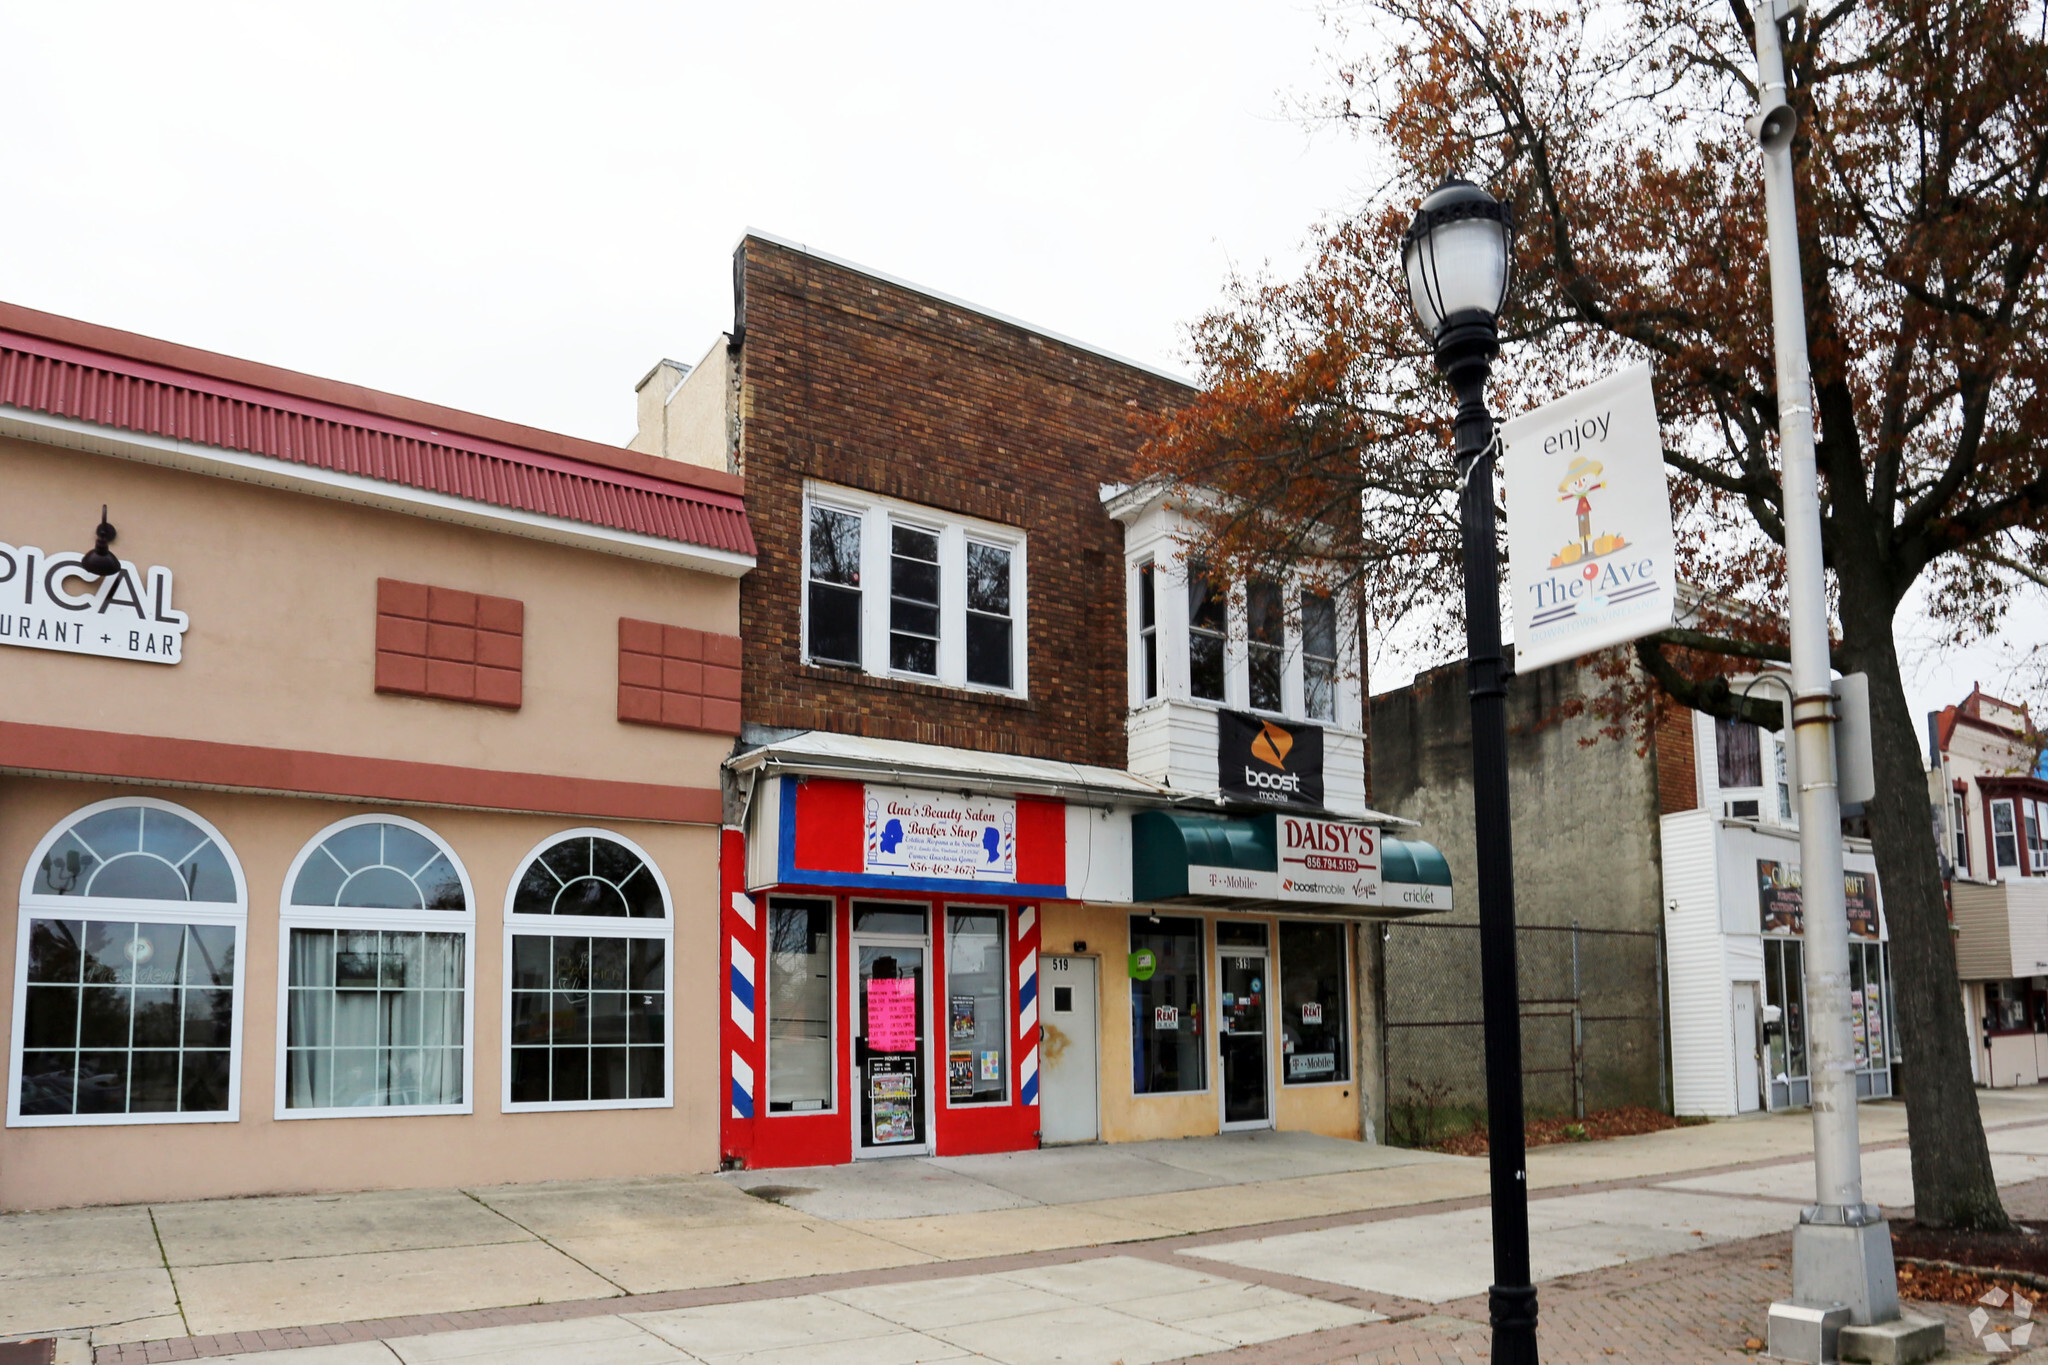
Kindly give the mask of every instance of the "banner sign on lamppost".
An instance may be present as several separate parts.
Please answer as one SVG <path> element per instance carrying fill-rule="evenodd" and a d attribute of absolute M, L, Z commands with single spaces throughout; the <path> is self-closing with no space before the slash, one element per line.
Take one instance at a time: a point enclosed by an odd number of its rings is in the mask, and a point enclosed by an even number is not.
<path fill-rule="evenodd" d="M 1501 426 L 1517 671 L 1572 658 L 1665 629 L 1672 623 L 1675 600 L 1674 544 L 1662 447 L 1647 361 L 1567 395 Z"/>

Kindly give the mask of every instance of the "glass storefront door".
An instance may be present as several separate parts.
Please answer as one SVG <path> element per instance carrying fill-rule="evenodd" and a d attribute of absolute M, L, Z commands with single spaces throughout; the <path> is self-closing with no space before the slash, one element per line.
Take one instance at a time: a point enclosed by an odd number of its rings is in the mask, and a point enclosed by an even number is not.
<path fill-rule="evenodd" d="M 1268 1009 L 1269 961 L 1266 948 L 1220 943 L 1218 948 L 1219 1016 L 1218 1035 L 1222 1081 L 1223 1128 L 1271 1127 Z"/>
<path fill-rule="evenodd" d="M 857 1025 L 853 1042 L 853 1065 L 856 1087 L 856 1156 L 930 1154 L 927 1113 L 930 1084 L 926 1063 L 927 980 L 925 950 L 922 943 L 863 939 L 857 932 L 852 942 L 857 966 Z"/>

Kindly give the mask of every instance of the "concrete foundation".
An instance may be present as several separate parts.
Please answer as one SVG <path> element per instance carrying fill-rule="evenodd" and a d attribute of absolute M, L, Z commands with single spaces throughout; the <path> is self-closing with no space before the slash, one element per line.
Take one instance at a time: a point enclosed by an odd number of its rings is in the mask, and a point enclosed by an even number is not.
<path fill-rule="evenodd" d="M 1802 1222 L 1793 1233 L 1794 1303 L 1814 1305 L 1838 1304 L 1848 1308 L 1852 1325 L 1891 1322 L 1899 1317 L 1896 1276 L 1888 1223 L 1881 1220 L 1858 1226 Z"/>
<path fill-rule="evenodd" d="M 1771 1304 L 1767 1320 L 1767 1354 L 1773 1358 L 1822 1365 L 1839 1360 L 1839 1334 L 1849 1323 L 1849 1310 L 1839 1305 L 1818 1306 L 1787 1302 Z"/>
<path fill-rule="evenodd" d="M 1842 1328 L 1837 1341 L 1840 1358 L 1845 1361 L 1868 1362 L 1872 1365 L 1905 1365 L 1934 1358 L 1946 1351 L 1945 1325 L 1939 1320 L 1906 1313 L 1893 1321 L 1858 1326 L 1852 1325 Z"/>

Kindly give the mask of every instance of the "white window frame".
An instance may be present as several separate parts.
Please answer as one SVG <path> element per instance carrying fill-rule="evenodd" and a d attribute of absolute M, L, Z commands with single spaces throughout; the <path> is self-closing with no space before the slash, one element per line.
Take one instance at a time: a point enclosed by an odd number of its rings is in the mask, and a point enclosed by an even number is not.
<path fill-rule="evenodd" d="M 117 1126 L 239 1122 L 244 1017 L 247 1011 L 246 974 L 248 889 L 244 871 L 231 845 L 214 825 L 187 807 L 149 797 L 115 797 L 80 807 L 55 824 L 34 847 L 23 872 L 18 903 L 13 1006 L 8 1062 L 6 1124 L 8 1128 Z M 232 986 L 228 1102 L 226 1110 L 206 1113 L 163 1112 L 83 1115 L 22 1115 L 20 1111 L 30 926 L 34 918 L 232 927 L 235 934 L 235 964 Z M 108 809 L 140 807 L 166 811 L 192 823 L 210 838 L 226 860 L 236 887 L 235 902 L 174 902 L 50 896 L 33 892 L 35 875 L 49 849 L 76 824 Z"/>
<path fill-rule="evenodd" d="M 805 481 L 802 519 L 800 621 L 803 662 L 821 667 L 845 668 L 843 661 L 813 659 L 809 650 L 810 520 L 813 505 L 861 517 L 861 672 L 922 684 L 1020 698 L 1028 697 L 1029 578 L 1026 534 L 1018 529 L 843 487 Z M 890 641 L 891 523 L 898 523 L 938 535 L 940 580 L 938 674 L 931 675 L 894 670 L 890 665 Z M 966 544 L 970 539 L 1011 552 L 1012 687 L 1004 688 L 968 681 L 966 674 Z"/>
<path fill-rule="evenodd" d="M 669 886 L 652 856 L 633 840 L 611 829 L 585 826 L 561 830 L 542 839 L 516 861 L 507 885 L 503 913 L 500 1052 L 501 1068 L 501 1111 L 508 1114 L 675 1108 L 676 1100 L 675 902 Z M 514 938 L 520 935 L 657 938 L 664 942 L 664 1038 L 663 1043 L 664 1095 L 657 1099 L 514 1102 L 512 1098 L 512 988 Z M 618 844 L 638 856 L 656 881 L 666 912 L 659 921 L 626 917 L 520 914 L 512 908 L 525 869 L 539 856 L 562 841 L 581 837 L 599 837 Z"/>
<path fill-rule="evenodd" d="M 1167 695 L 1166 670 L 1160 614 L 1160 567 L 1154 555 L 1146 554 L 1132 561 L 1129 597 L 1130 634 L 1132 639 L 1130 705 L 1135 708 Z M 1148 572 L 1151 589 L 1153 620 L 1149 627 L 1143 623 L 1142 605 Z M 1149 644 L 1150 668 L 1146 665 Z"/>
<path fill-rule="evenodd" d="M 2021 875 L 2022 864 L 2017 860 L 2023 854 L 2024 838 L 2014 798 L 1994 798 L 1988 804 L 1989 859 L 1993 877 L 2000 877 L 2010 868 L 2014 875 Z M 2015 860 L 2010 862 L 2001 859 L 1998 848 L 1998 811 L 2004 807 L 2015 852 Z"/>
<path fill-rule="evenodd" d="M 443 836 L 419 822 L 395 814 L 373 813 L 350 817 L 328 825 L 309 838 L 289 866 L 280 895 L 277 987 L 278 997 L 274 1117 L 280 1120 L 399 1117 L 474 1113 L 475 1066 L 476 897 L 465 865 Z M 447 1105 L 360 1106 L 310 1108 L 288 1107 L 290 944 L 294 929 L 459 933 L 464 937 L 463 1036 L 463 1102 Z M 462 912 L 295 905 L 290 898 L 304 864 L 338 833 L 367 824 L 395 824 L 430 841 L 452 865 L 461 884 L 466 909 Z"/>

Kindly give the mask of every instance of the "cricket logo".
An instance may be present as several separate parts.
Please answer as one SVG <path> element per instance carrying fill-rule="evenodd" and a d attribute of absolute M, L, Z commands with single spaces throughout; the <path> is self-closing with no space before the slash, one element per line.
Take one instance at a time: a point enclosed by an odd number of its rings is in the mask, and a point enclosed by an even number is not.
<path fill-rule="evenodd" d="M 1620 535 L 1609 533 L 1594 534 L 1592 527 L 1592 507 L 1590 494 L 1606 487 L 1602 478 L 1605 469 L 1599 461 L 1579 456 L 1572 460 L 1559 487 L 1559 502 L 1576 502 L 1577 539 L 1566 544 L 1551 558 L 1549 568 L 1556 569 L 1594 560 L 1627 547 L 1628 542 Z"/>

